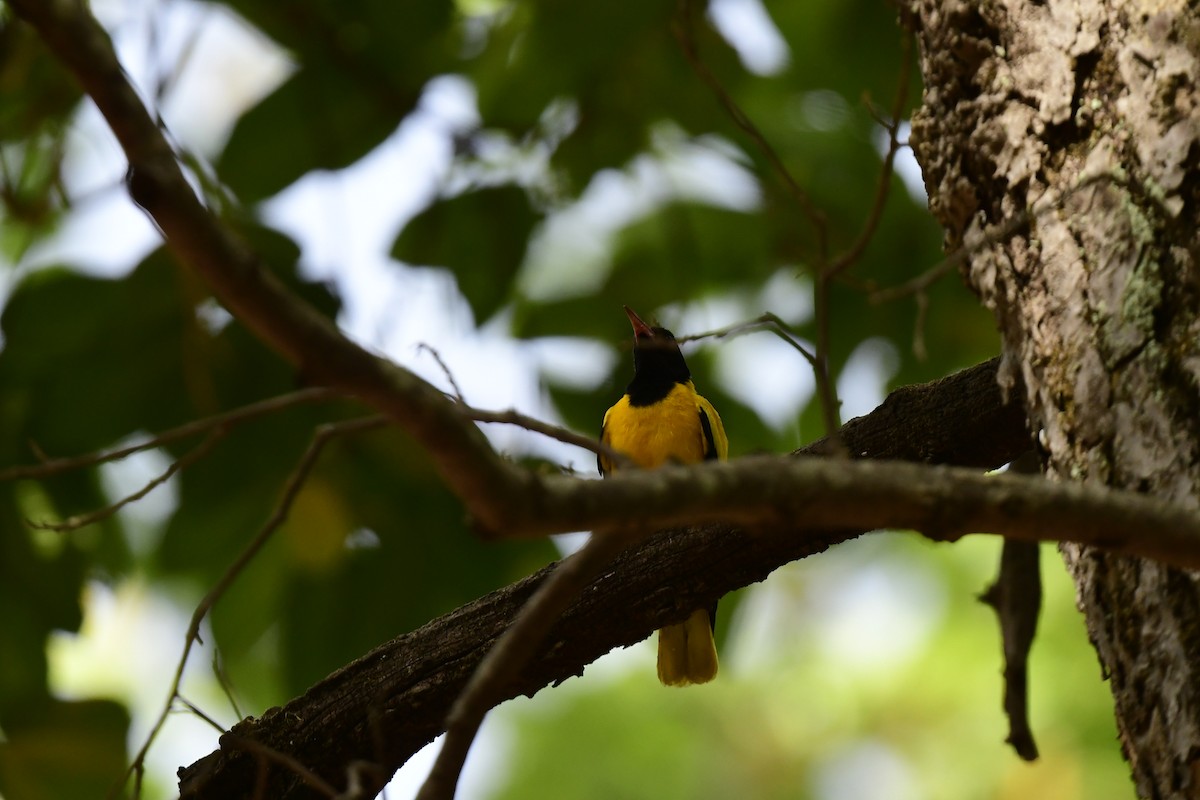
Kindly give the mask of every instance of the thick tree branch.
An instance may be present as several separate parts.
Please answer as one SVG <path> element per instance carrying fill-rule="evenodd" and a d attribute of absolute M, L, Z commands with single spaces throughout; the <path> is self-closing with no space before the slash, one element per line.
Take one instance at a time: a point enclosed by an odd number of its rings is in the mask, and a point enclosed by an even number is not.
<path fill-rule="evenodd" d="M 386 777 L 443 730 L 447 712 L 479 664 L 552 568 L 547 569 L 437 619 L 376 649 L 312 687 L 305 695 L 236 726 L 231 732 L 292 756 L 337 786 L 344 781 L 345 765 L 356 759 L 374 760 Z M 692 607 L 705 607 L 729 591 L 762 580 L 777 567 L 858 535 L 860 531 L 830 531 L 799 536 L 749 535 L 722 525 L 657 534 L 625 551 L 563 614 L 534 658 L 505 692 L 506 698 L 529 694 L 583 672 L 585 666 L 614 648 L 635 644 L 664 624 L 682 619 Z M 1004 404 L 995 381 L 998 358 L 933 383 L 896 390 L 871 414 L 848 422 L 841 431 L 842 441 L 857 458 L 955 464 L 984 469 L 1003 465 L 1029 447 L 1022 408 Z M 180 772 L 180 790 L 188 798 L 248 798 L 259 763 L 239 747 L 223 747 Z M 269 797 L 314 797 L 298 775 L 276 768 L 269 777 Z M 824 440 L 802 450 L 809 456 L 826 452 Z"/>

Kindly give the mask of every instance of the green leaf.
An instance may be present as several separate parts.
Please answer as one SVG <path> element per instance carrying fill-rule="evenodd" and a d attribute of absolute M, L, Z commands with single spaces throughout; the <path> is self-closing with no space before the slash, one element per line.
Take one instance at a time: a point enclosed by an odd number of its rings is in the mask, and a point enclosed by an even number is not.
<path fill-rule="evenodd" d="M 435 203 L 408 223 L 393 245 L 392 256 L 407 263 L 448 267 L 456 277 L 460 291 L 469 302 L 478 323 L 484 322 L 510 297 L 513 280 L 524 258 L 528 238 L 539 217 L 532 209 L 527 194 L 519 187 L 508 185 L 477 190 Z"/>
<path fill-rule="evenodd" d="M 449 2 L 398 3 L 373 0 L 346 2 L 307 0 L 282 4 L 268 0 L 239 0 L 230 4 L 295 54 L 300 68 L 283 85 L 241 117 L 218 163 L 218 172 L 244 203 L 252 203 L 273 195 L 313 169 L 339 169 L 356 161 L 387 137 L 416 105 L 427 79 L 452 66 L 454 5 Z"/>
<path fill-rule="evenodd" d="M 513 333 L 522 337 L 549 336 L 581 336 L 611 341 L 628 338 L 629 330 L 620 309 L 623 304 L 644 311 L 749 283 L 759 283 L 774 270 L 769 230 L 763 217 L 694 203 L 673 203 L 628 226 L 618 234 L 611 271 L 599 291 L 592 295 L 544 303 L 519 301 L 514 308 Z"/>
<path fill-rule="evenodd" d="M 290 0 L 285 5 L 271 0 L 225 0 L 228 4 L 265 34 L 293 53 L 300 63 L 313 66 L 340 66 L 361 83 L 372 88 L 382 100 L 394 99 L 422 83 L 454 54 L 456 5 L 448 0 L 424 0 L 418 3 L 397 3 L 390 0 Z"/>
<path fill-rule="evenodd" d="M 398 110 L 381 105 L 375 96 L 352 77 L 336 69 L 309 69 L 299 71 L 267 98 L 240 118 L 228 143 L 217 163 L 218 173 L 245 204 L 257 202 L 280 191 L 312 169 L 338 169 L 349 165 L 364 155 L 392 131 L 399 122 Z M 415 94 L 405 99 L 400 113 L 406 112 L 417 101 Z"/>
<path fill-rule="evenodd" d="M 21 409 L 20 427 L 8 429 L 21 442 L 35 441 L 49 455 L 76 454 L 96 449 L 140 429 L 187 417 L 194 411 L 187 402 L 183 360 L 187 353 L 185 330 L 194 322 L 191 305 L 178 278 L 177 268 L 162 258 L 151 257 L 124 279 L 115 280 L 86 277 L 61 268 L 35 272 L 17 287 L 0 317 L 6 344 L 0 355 L 0 383 L 21 393 L 8 401 Z"/>
<path fill-rule="evenodd" d="M 52 630 L 77 631 L 82 619 L 80 601 L 85 569 L 84 552 L 71 541 L 61 541 L 61 534 L 51 534 L 46 547 L 39 550 L 33 546 L 34 535 L 22 521 L 15 496 L 20 488 L 19 484 L 0 485 L 0 618 L 5 621 L 0 627 L 0 690 L 0 730 L 16 720 L 25 718 L 47 699 L 45 642 Z"/>
<path fill-rule="evenodd" d="M 680 5 L 672 0 L 631 1 L 583 4 L 550 0 L 519 4 L 491 36 L 470 73 L 478 88 L 480 108 L 485 126 L 499 128 L 519 136 L 535 129 L 550 102 L 570 97 L 578 112 L 578 126 L 552 155 L 552 165 L 562 170 L 575 187 L 584 186 L 599 169 L 620 167 L 649 146 L 651 125 L 670 118 L 692 132 L 728 123 L 707 87 L 696 77 L 671 33 Z M 710 67 L 744 76 L 728 47 L 702 21 L 698 31 Z"/>
<path fill-rule="evenodd" d="M 659 306 L 709 290 L 764 279 L 772 268 L 762 218 L 755 215 L 698 204 L 681 202 L 672 204 L 626 229 L 619 238 L 614 272 L 640 276 L 639 284 L 648 286 L 655 294 L 637 300 L 639 305 Z M 647 268 L 647 264 L 654 264 L 653 275 Z"/>

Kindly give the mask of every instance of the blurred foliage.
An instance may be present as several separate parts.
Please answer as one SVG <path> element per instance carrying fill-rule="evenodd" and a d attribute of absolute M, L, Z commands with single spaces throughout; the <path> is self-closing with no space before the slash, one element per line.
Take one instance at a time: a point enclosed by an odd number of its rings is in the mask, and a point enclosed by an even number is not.
<path fill-rule="evenodd" d="M 0 105 L 0 200 L 4 224 L 0 228 L 0 257 L 16 261 L 36 239 L 51 233 L 61 204 L 57 189 L 63 155 L 63 132 L 80 98 L 80 90 L 46 49 L 33 31 L 26 27 L 2 22 L 5 9 L 0 8 L 0 93 L 5 99 Z"/>
<path fill-rule="evenodd" d="M 773 310 L 815 341 L 808 299 L 818 254 L 813 229 L 766 158 L 698 76 L 676 36 L 687 31 L 703 63 L 770 141 L 785 166 L 825 214 L 834 253 L 855 241 L 881 173 L 879 109 L 891 106 L 903 49 L 893 10 L 879 2 L 765 3 L 788 55 L 774 69 L 751 71 L 700 3 L 685 20 L 678 0 L 621 0 L 615 3 L 350 0 L 224 0 L 205 7 L 230 11 L 287 54 L 291 72 L 238 116 L 209 174 L 234 198 L 229 220 L 282 280 L 331 319 L 341 312 L 338 288 L 305 278 L 298 243 L 263 221 L 262 203 L 306 176 L 355 164 L 418 114 L 429 82 L 454 74 L 474 87 L 478 118 L 447 135 L 455 163 L 414 216 L 394 219 L 393 258 L 450 271 L 477 324 L 522 338 L 573 337 L 628 345 L 623 303 L 684 333 Z M 998 639 L 969 597 L 983 587 L 978 573 L 965 580 L 957 548 L 934 552 L 931 580 L 946 588 L 948 608 L 922 653 L 859 682 L 789 629 L 801 650 L 775 669 L 730 670 L 711 688 L 683 693 L 661 691 L 646 674 L 543 694 L 518 723 L 521 736 L 498 796 L 819 797 L 813 778 L 857 742 L 880 742 L 916 771 L 928 797 L 1014 797 L 1032 781 L 1001 744 Z M 62 519 L 115 500 L 101 468 L 0 485 L 0 793 L 11 799 L 98 796 L 120 770 L 130 715 L 124 699 L 58 697 L 49 678 L 45 642 L 52 632 L 79 630 L 85 582 L 138 580 L 189 607 L 214 583 L 268 517 L 317 426 L 364 413 L 349 402 L 299 406 L 234 428 L 174 481 L 179 496 L 163 526 L 149 535 L 123 513 L 69 535 L 32 531 L 23 519 Z M 341 438 L 326 449 L 286 523 L 212 612 L 212 632 L 228 677 L 250 714 L 284 701 L 376 644 L 531 571 L 555 555 L 549 544 L 481 545 L 417 446 L 396 431 Z M 304 386 L 304 379 L 219 310 L 205 286 L 159 249 L 115 277 L 93 277 L 72 262 L 18 269 L 0 277 L 0 467 L 100 449 Z M 866 339 L 889 341 L 898 355 L 891 385 L 930 379 L 990 357 L 998 349 L 991 319 L 956 280 L 932 286 L 924 319 L 912 300 L 872 306 L 866 288 L 899 284 L 940 260 L 939 232 L 919 200 L 891 175 L 889 199 L 870 247 L 831 291 L 831 358 L 836 374 Z M 0 6 L 0 259 L 17 264 L 80 210 L 63 179 L 72 151 L 67 136 L 83 115 L 79 91 L 31 33 Z M 1034 656 L 1035 733 L 1044 733 L 1046 785 L 1084 788 L 1031 796 L 1127 797 L 1108 708 L 1066 590 L 1059 587 Z M 791 449 L 822 431 L 814 403 L 781 433 L 723 382 L 713 356 L 720 343 L 688 349 L 697 382 L 721 410 L 735 454 Z M 612 371 L 584 385 L 545 369 L 546 395 L 569 426 L 591 432 L 628 378 L 627 350 Z M 723 606 L 721 647 L 736 650 L 756 589 Z M 616 184 L 629 207 L 602 220 L 587 213 Z M 762 371 L 762 385 L 809 367 L 793 356 Z M 931 557 L 903 544 L 870 552 L 877 559 Z M 164 464 L 192 452 L 199 439 L 161 447 Z M 929 355 L 918 359 L 912 340 L 919 332 Z M 905 116 L 920 97 L 913 75 Z M 798 291 L 777 292 L 780 275 Z M 797 620 L 817 612 L 799 603 Z"/>
<path fill-rule="evenodd" d="M 413 109 L 428 78 L 451 67 L 453 4 L 445 0 L 406 4 L 375 0 L 332 1 L 304 0 L 282 4 L 266 0 L 235 0 L 227 4 L 292 54 L 299 69 L 268 97 L 241 116 L 217 166 L 221 177 L 243 202 L 255 202 L 277 192 L 311 170 L 345 167 L 364 155 L 393 130 L 398 120 Z"/>
<path fill-rule="evenodd" d="M 488 320 L 512 294 L 512 286 L 525 254 L 527 240 L 537 220 L 525 191 L 515 186 L 502 186 L 474 191 L 436 203 L 407 224 L 393 247 L 392 256 L 409 263 L 438 265 L 451 269 L 455 273 L 459 288 L 478 320 Z M 491 269 L 480 269 L 480 254 L 486 254 Z"/>
<path fill-rule="evenodd" d="M 1044 546 L 1045 612 L 1031 661 L 1032 719 L 1043 757 L 1032 765 L 1016 758 L 1002 741 L 1007 726 L 999 704 L 998 645 L 993 611 L 970 599 L 989 582 L 999 544 L 988 539 L 967 539 L 950 548 L 913 538 L 859 539 L 823 563 L 811 559 L 776 572 L 778 609 L 752 605 L 745 613 L 770 615 L 769 631 L 758 621 L 745 621 L 762 638 L 741 637 L 719 681 L 687 692 L 662 691 L 648 670 L 603 674 L 593 681 L 570 681 L 545 700 L 513 702 L 501 715 L 521 744 L 485 796 L 493 800 L 560 798 L 566 785 L 572 798 L 676 798 L 683 800 L 745 796 L 791 800 L 852 797 L 969 800 L 1032 798 L 1062 800 L 1124 800 L 1134 793 L 1125 765 L 1112 754 L 1116 732 L 1095 659 L 1079 658 L 1087 648 L 1086 630 L 1072 603 L 1074 589 L 1050 546 Z M 935 575 L 946 583 L 898 600 L 875 592 L 870 602 L 898 605 L 903 611 L 890 617 L 893 626 L 831 606 L 821 584 L 869 571 L 888 588 Z M 828 628 L 858 624 L 873 643 L 845 652 L 846 631 Z"/>

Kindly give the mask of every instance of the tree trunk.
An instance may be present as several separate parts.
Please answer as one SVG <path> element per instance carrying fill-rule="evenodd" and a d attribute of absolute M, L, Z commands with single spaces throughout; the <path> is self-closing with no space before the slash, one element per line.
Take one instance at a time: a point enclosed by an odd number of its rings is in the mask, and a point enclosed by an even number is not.
<path fill-rule="evenodd" d="M 913 124 L 913 147 L 924 170 L 932 210 L 945 227 L 948 247 L 971 247 L 965 278 L 996 316 L 1004 341 L 1003 387 L 1023 387 L 1031 424 L 1039 434 L 1045 472 L 1053 479 L 1097 482 L 1142 491 L 1195 507 L 1200 486 L 1200 330 L 1197 263 L 1200 259 L 1200 93 L 1200 11 L 1182 0 L 912 1 L 908 21 L 920 40 L 926 95 Z M 1112 688 L 1120 739 L 1141 797 L 1200 797 L 1200 592 L 1197 575 L 1078 547 L 1063 547 L 1093 643 Z"/>

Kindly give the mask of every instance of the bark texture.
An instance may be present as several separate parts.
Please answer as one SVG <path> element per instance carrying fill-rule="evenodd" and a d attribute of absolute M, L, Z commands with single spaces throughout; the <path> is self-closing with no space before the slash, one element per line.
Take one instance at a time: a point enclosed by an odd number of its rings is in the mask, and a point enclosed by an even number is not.
<path fill-rule="evenodd" d="M 1200 487 L 1200 318 L 1197 265 L 1200 260 L 1200 10 L 1183 0 L 983 0 L 914 0 L 905 13 L 921 44 L 926 96 L 913 124 L 913 147 L 923 167 L 932 210 L 944 226 L 949 247 L 972 247 L 965 278 L 995 315 L 1005 342 L 1001 386 L 1023 394 L 1048 475 L 1055 479 L 1097 482 L 1144 492 L 1195 507 Z M 1075 546 L 1062 547 L 1090 633 L 1113 693 L 1121 742 L 1141 797 L 1200 797 L 1200 591 L 1195 574 Z M 999 238 L 1018 218 L 1026 221 L 1015 235 Z"/>

